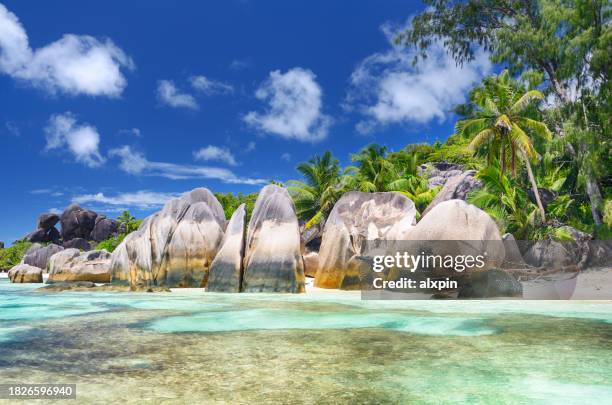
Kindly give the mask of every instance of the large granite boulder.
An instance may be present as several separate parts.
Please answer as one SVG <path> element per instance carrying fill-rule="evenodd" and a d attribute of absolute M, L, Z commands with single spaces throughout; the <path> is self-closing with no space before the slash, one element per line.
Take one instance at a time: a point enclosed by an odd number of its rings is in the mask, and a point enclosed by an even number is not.
<path fill-rule="evenodd" d="M 52 227 L 48 229 L 38 229 L 32 232 L 25 236 L 25 240 L 35 243 L 58 242 L 60 238 L 60 234 L 55 227 Z"/>
<path fill-rule="evenodd" d="M 210 267 L 210 272 L 208 282 L 206 287 L 207 291 L 218 292 L 240 292 L 243 275 L 243 262 L 245 238 L 245 224 L 246 214 L 245 205 L 241 204 L 234 212 L 229 222 L 220 248 Z"/>
<path fill-rule="evenodd" d="M 70 240 L 63 242 L 63 247 L 66 249 L 78 249 L 84 251 L 88 251 L 92 248 L 90 243 L 86 240 L 82 238 L 75 238 Z"/>
<path fill-rule="evenodd" d="M 37 229 L 45 229 L 45 230 L 49 229 L 53 227 L 60 221 L 60 217 L 56 214 L 52 213 L 44 213 L 39 216 L 37 223 Z"/>
<path fill-rule="evenodd" d="M 257 199 L 249 224 L 246 242 L 244 265 L 243 292 L 277 292 L 300 293 L 305 291 L 305 282 L 299 226 L 294 205 L 286 189 L 273 185 L 268 185 L 262 189 Z"/>
<path fill-rule="evenodd" d="M 484 270 L 501 267 L 505 257 L 505 249 L 497 226 L 493 219 L 484 211 L 462 200 L 449 200 L 440 203 L 433 208 L 428 214 L 423 217 L 408 235 L 408 240 L 413 241 L 421 246 L 412 246 L 418 251 L 430 252 L 432 245 L 438 251 L 429 253 L 455 256 L 478 255 L 483 255 L 483 265 L 479 266 L 478 262 L 466 267 L 463 271 Z M 434 243 L 430 241 L 442 241 Z"/>
<path fill-rule="evenodd" d="M 92 231 L 95 225 L 96 219 L 98 215 L 93 211 L 81 207 L 77 204 L 72 204 L 65 209 L 60 218 L 61 226 L 61 235 L 64 241 L 68 241 L 75 238 L 89 239 Z"/>
<path fill-rule="evenodd" d="M 548 239 L 535 241 L 528 243 L 525 249 L 524 259 L 529 265 L 537 267 L 546 267 L 552 269 L 576 265 L 582 268 L 586 267 L 589 263 L 592 256 L 591 248 L 597 246 L 592 241 L 592 236 L 586 233 L 569 226 L 560 226 L 556 230 L 570 236 L 568 240 L 560 241 L 549 237 Z"/>
<path fill-rule="evenodd" d="M 116 247 L 111 256 L 111 281 L 113 284 L 128 285 L 130 284 L 130 262 L 127 250 L 127 245 L 130 241 L 138 236 L 138 232 L 132 232 L 126 236 L 122 242 Z M 146 219 L 143 224 L 147 221 Z"/>
<path fill-rule="evenodd" d="M 366 254 L 365 250 L 365 241 L 389 241 L 404 240 L 411 231 L 415 222 L 416 210 L 414 203 L 403 195 L 391 192 L 377 193 L 349 192 L 344 195 L 336 204 L 330 214 L 325 225 L 318 259 L 319 265 L 315 278 L 315 286 L 323 288 L 360 289 L 359 274 L 354 273 L 363 266 L 352 264 L 357 258 Z"/>
<path fill-rule="evenodd" d="M 119 223 L 115 220 L 109 219 L 99 215 L 96 219 L 95 224 L 90 237 L 93 241 L 99 242 L 103 241 L 117 235 L 119 231 Z"/>
<path fill-rule="evenodd" d="M 26 264 L 21 263 L 15 266 L 9 270 L 8 275 L 10 281 L 14 283 L 42 283 L 43 281 L 42 272 L 41 268 L 36 267 Z"/>
<path fill-rule="evenodd" d="M 86 252 L 81 252 L 76 249 L 67 249 L 52 256 L 49 262 L 49 274 L 48 283 L 61 282 L 87 281 L 97 283 L 109 283 L 111 279 L 111 256 L 106 250 L 97 250 Z"/>
<path fill-rule="evenodd" d="M 442 202 L 454 199 L 462 200 L 466 200 L 469 193 L 474 190 L 481 187 L 481 182 L 475 178 L 476 172 L 475 170 L 469 170 L 448 178 L 444 183 L 443 188 L 439 191 L 434 199 L 423 212 L 422 215 L 426 215 L 430 211 L 437 205 Z"/>
<path fill-rule="evenodd" d="M 443 186 L 449 179 L 463 173 L 463 166 L 457 164 L 445 162 L 434 162 L 421 165 L 418 169 L 421 175 L 425 176 L 428 180 L 429 187 L 433 187 L 441 185 Z"/>
<path fill-rule="evenodd" d="M 23 258 L 22 262 L 29 265 L 40 268 L 44 270 L 48 268 L 47 267 L 50 257 L 59 252 L 65 249 L 58 245 L 50 244 L 46 246 L 36 243 L 29 248 L 26 252 Z"/>
<path fill-rule="evenodd" d="M 168 202 L 160 212 L 154 214 L 143 221 L 138 231 L 132 233 L 128 239 L 113 252 L 113 280 L 124 283 L 126 276 L 132 288 L 140 288 L 146 286 L 183 287 L 205 287 L 210 266 L 216 254 L 224 234 L 226 223 L 222 206 L 209 190 L 200 188 L 194 190 Z"/>

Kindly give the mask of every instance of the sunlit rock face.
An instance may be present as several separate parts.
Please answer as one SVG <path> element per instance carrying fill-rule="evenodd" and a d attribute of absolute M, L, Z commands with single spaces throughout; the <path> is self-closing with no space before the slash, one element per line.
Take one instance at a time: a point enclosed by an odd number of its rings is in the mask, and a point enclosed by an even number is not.
<path fill-rule="evenodd" d="M 484 265 L 481 270 L 501 267 L 505 257 L 505 249 L 497 226 L 493 219 L 485 212 L 477 207 L 462 200 L 448 200 L 438 204 L 420 220 L 408 236 L 408 240 L 417 242 L 422 241 L 452 241 L 441 245 L 445 252 L 435 252 L 444 255 L 486 254 L 484 258 Z M 423 249 L 427 251 L 427 243 L 423 243 Z M 468 271 L 476 268 L 469 267 Z"/>
<path fill-rule="evenodd" d="M 13 283 L 43 283 L 42 273 L 42 269 L 37 267 L 22 263 L 15 266 L 9 270 L 8 275 L 9 280 Z"/>
<path fill-rule="evenodd" d="M 241 204 L 233 214 L 228 224 L 220 249 L 211 265 L 208 282 L 206 287 L 207 291 L 218 292 L 240 292 L 243 275 L 243 261 L 245 237 L 245 224 L 246 214 L 245 205 Z"/>
<path fill-rule="evenodd" d="M 309 252 L 303 255 L 303 260 L 304 258 L 305 275 L 309 277 L 315 277 L 319 266 L 319 256 L 318 252 Z"/>
<path fill-rule="evenodd" d="M 113 282 L 122 283 L 128 282 L 132 287 L 155 286 L 178 287 L 204 287 L 207 281 L 209 268 L 216 254 L 224 234 L 226 223 L 222 206 L 210 191 L 202 187 L 194 190 L 168 202 L 161 211 L 147 218 L 136 232 L 132 234 L 113 253 L 112 264 Z"/>
<path fill-rule="evenodd" d="M 318 259 L 319 265 L 315 278 L 315 286 L 323 288 L 360 289 L 359 272 L 362 266 L 362 261 L 357 259 L 364 254 L 365 242 L 369 240 L 405 240 L 412 230 L 416 216 L 416 209 L 413 201 L 398 193 L 389 192 L 377 193 L 348 192 L 335 205 L 327 220 L 323 233 L 322 241 Z"/>
<path fill-rule="evenodd" d="M 53 255 L 60 251 L 64 250 L 64 248 L 55 244 L 50 244 L 46 246 L 36 243 L 29 248 L 25 254 L 22 262 L 29 265 L 43 269 L 43 272 L 46 271 L 49 260 Z"/>
<path fill-rule="evenodd" d="M 262 189 L 257 199 L 253 213 L 249 223 L 245 250 L 243 292 L 279 292 L 300 293 L 305 291 L 305 282 L 299 226 L 293 202 L 286 189 L 273 185 L 268 185 Z"/>
<path fill-rule="evenodd" d="M 104 250 L 95 250 L 86 252 L 82 252 L 76 249 L 66 249 L 52 256 L 49 261 L 49 274 L 48 283 L 60 282 L 87 281 L 97 283 L 109 283 L 111 276 L 111 255 Z"/>
<path fill-rule="evenodd" d="M 466 200 L 469 193 L 474 190 L 481 187 L 481 182 L 475 178 L 476 172 L 475 170 L 470 170 L 454 174 L 458 170 L 452 170 L 447 173 L 453 173 L 453 175 L 444 180 L 443 184 L 444 184 L 443 188 L 439 191 L 434 199 L 423 212 L 424 216 L 436 206 L 442 202 L 454 199 L 462 200 Z"/>

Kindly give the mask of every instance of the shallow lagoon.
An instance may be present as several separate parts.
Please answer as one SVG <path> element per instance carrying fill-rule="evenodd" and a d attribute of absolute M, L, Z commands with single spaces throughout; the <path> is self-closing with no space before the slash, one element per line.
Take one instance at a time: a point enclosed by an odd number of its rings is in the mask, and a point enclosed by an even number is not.
<path fill-rule="evenodd" d="M 0 279 L 0 378 L 4 382 L 77 383 L 77 402 L 110 403 L 139 403 L 147 399 L 154 403 L 254 403 L 501 403 L 611 403 L 612 391 L 612 304 L 605 302 L 469 301 L 362 301 L 359 295 L 336 293 L 301 295 L 217 294 L 188 291 L 155 294 L 137 293 L 82 292 L 48 293 L 34 292 L 35 285 L 12 285 Z"/>

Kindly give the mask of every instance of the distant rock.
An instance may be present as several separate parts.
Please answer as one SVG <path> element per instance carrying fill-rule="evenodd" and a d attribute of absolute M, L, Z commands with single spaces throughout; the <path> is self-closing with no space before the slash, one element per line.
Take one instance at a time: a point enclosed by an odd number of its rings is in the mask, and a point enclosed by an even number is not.
<path fill-rule="evenodd" d="M 32 232 L 25 236 L 25 240 L 29 241 L 33 243 L 37 243 L 58 242 L 60 238 L 60 234 L 55 227 L 52 227 L 48 229 L 38 229 Z"/>
<path fill-rule="evenodd" d="M 429 187 L 433 187 L 441 185 L 443 186 L 449 179 L 463 173 L 463 166 L 456 164 L 445 162 L 434 162 L 421 165 L 418 169 L 421 175 L 425 176 L 428 180 Z"/>
<path fill-rule="evenodd" d="M 505 250 L 505 255 L 504 262 L 501 268 L 508 269 L 522 269 L 528 267 L 524 260 L 521 253 L 518 245 L 514 237 L 511 233 L 507 233 L 502 236 L 503 243 Z"/>
<path fill-rule="evenodd" d="M 64 250 L 64 248 L 58 245 L 50 244 L 46 246 L 36 243 L 29 248 L 26 252 L 23 258 L 23 263 L 46 270 L 50 257 L 59 252 L 60 251 Z"/>
<path fill-rule="evenodd" d="M 47 230 L 53 227 L 60 221 L 60 217 L 56 214 L 50 213 L 44 213 L 39 216 L 37 223 L 37 229 L 43 229 Z"/>
<path fill-rule="evenodd" d="M 475 170 L 469 170 L 448 178 L 445 182 L 443 188 L 439 191 L 434 199 L 423 212 L 422 215 L 426 215 L 430 211 L 437 205 L 442 202 L 455 199 L 460 200 L 466 200 L 469 193 L 474 190 L 481 187 L 481 182 L 475 178 L 476 172 Z"/>
<path fill-rule="evenodd" d="M 359 276 L 356 272 L 361 268 L 361 261 L 356 265 L 351 264 L 356 258 L 365 254 L 364 249 L 365 242 L 374 240 L 385 241 L 406 239 L 407 235 L 412 231 L 416 216 L 416 208 L 412 201 L 401 194 L 392 192 L 376 193 L 350 192 L 345 194 L 336 204 L 332 210 L 326 222 L 318 257 L 319 265 L 315 278 L 315 286 L 325 288 L 360 289 Z"/>
<path fill-rule="evenodd" d="M 314 278 L 318 270 L 319 264 L 319 252 L 309 252 L 303 255 L 304 262 L 304 266 L 305 276 Z"/>
<path fill-rule="evenodd" d="M 548 205 L 558 197 L 558 193 L 552 190 L 540 188 L 539 187 L 538 191 L 541 203 L 545 209 Z M 537 200 L 536 199 L 534 194 L 532 188 L 527 189 L 527 194 L 530 200 L 535 204 Z"/>
<path fill-rule="evenodd" d="M 119 223 L 115 220 L 110 219 L 100 216 L 96 218 L 95 224 L 90 237 L 93 241 L 100 242 L 106 240 L 113 236 L 117 236 L 119 229 Z"/>
<path fill-rule="evenodd" d="M 0 249 L 4 249 L 5 245 L 3 241 L 0 241 Z"/>
<path fill-rule="evenodd" d="M 224 234 L 226 223 L 222 206 L 209 190 L 201 188 L 194 190 L 168 202 L 162 210 L 145 219 L 138 230 L 130 235 L 113 253 L 112 263 L 113 273 L 113 282 L 123 283 L 127 281 L 134 289 L 154 286 L 177 287 L 204 287 L 207 281 L 209 268 L 216 254 Z"/>
<path fill-rule="evenodd" d="M 80 207 L 78 204 L 72 204 L 65 209 L 60 218 L 61 226 L 61 235 L 64 241 L 69 241 L 76 238 L 89 239 L 95 225 L 96 219 L 98 215 L 94 211 Z"/>
<path fill-rule="evenodd" d="M 478 270 L 500 268 L 505 258 L 505 249 L 497 226 L 493 219 L 484 211 L 462 200 L 449 200 L 440 203 L 422 218 L 408 236 L 408 240 L 422 243 L 422 250 L 429 251 L 428 244 L 442 249 L 446 252 L 433 252 L 438 254 L 461 255 L 486 255 L 484 259 L 484 266 Z M 466 271 L 478 269 L 474 266 L 469 266 Z M 445 241 L 435 244 L 430 244 L 429 241 Z"/>
<path fill-rule="evenodd" d="M 104 250 L 97 250 L 86 252 L 81 252 L 75 249 L 67 249 L 52 256 L 49 262 L 49 274 L 48 283 L 68 281 L 87 281 L 97 283 L 109 283 L 111 278 L 111 270 L 110 266 L 111 258 L 109 253 Z"/>
<path fill-rule="evenodd" d="M 256 201 L 252 216 L 249 223 L 245 250 L 243 292 L 276 292 L 301 293 L 305 291 L 305 282 L 299 226 L 293 203 L 286 189 L 271 184 L 262 189 Z"/>
<path fill-rule="evenodd" d="M 245 236 L 245 216 L 246 218 L 245 204 L 241 204 L 232 215 L 228 225 L 220 248 L 216 256 L 211 265 L 209 277 L 207 285 L 207 291 L 216 292 L 240 292 L 243 275 L 243 263 Z"/>
<path fill-rule="evenodd" d="M 43 283 L 42 269 L 26 264 L 21 263 L 15 266 L 9 270 L 8 274 L 9 280 L 13 283 Z"/>
<path fill-rule="evenodd" d="M 65 249 L 78 249 L 84 251 L 88 251 L 92 249 L 92 247 L 90 243 L 86 240 L 82 238 L 73 238 L 73 239 L 66 241 L 62 244 Z"/>
<path fill-rule="evenodd" d="M 556 228 L 560 231 L 570 236 L 571 240 L 563 241 L 556 240 L 551 237 L 545 240 L 529 241 L 525 249 L 524 260 L 530 265 L 536 267 L 558 268 L 577 265 L 580 268 L 584 268 L 593 263 L 593 256 L 598 247 L 604 246 L 592 243 L 592 237 L 589 233 L 582 232 L 572 227 L 565 225 Z M 595 249 L 592 253 L 591 248 Z"/>
<path fill-rule="evenodd" d="M 496 269 L 490 269 L 492 270 L 475 272 L 470 274 L 467 282 L 461 288 L 457 298 L 490 298 L 509 297 L 522 298 L 523 290 L 521 283 L 512 275 L 502 270 Z"/>

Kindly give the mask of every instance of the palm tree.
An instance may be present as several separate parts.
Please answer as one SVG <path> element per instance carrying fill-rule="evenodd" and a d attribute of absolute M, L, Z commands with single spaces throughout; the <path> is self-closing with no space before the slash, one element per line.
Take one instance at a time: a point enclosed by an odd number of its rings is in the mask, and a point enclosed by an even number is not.
<path fill-rule="evenodd" d="M 529 117 L 532 100 L 541 100 L 545 97 L 539 90 L 530 90 L 526 91 L 510 79 L 508 71 L 504 70 L 499 76 L 495 76 L 485 79 L 483 86 L 475 90 L 472 95 L 473 101 L 477 108 L 472 118 L 460 121 L 456 125 L 457 134 L 471 138 L 470 148 L 476 153 L 487 153 L 489 166 L 495 158 L 500 162 L 501 174 L 505 174 L 507 161 L 509 156 L 512 172 L 516 177 L 516 154 L 524 162 L 542 220 L 545 221 L 545 214 L 529 159 L 537 159 L 540 155 L 534 150 L 532 136 L 540 137 L 548 141 L 552 140 L 552 135 L 545 123 Z"/>
<path fill-rule="evenodd" d="M 365 192 L 377 192 L 388 191 L 387 187 L 389 183 L 397 179 L 396 166 L 387 157 L 387 151 L 386 147 L 375 144 L 371 144 L 352 156 L 352 161 L 358 163 L 354 166 L 350 166 L 344 171 L 348 174 L 353 174 L 349 182 L 349 188 Z"/>
<path fill-rule="evenodd" d="M 330 151 L 327 151 L 321 156 L 316 155 L 308 161 L 300 163 L 297 168 L 304 178 L 304 182 L 294 180 L 287 182 L 289 191 L 294 201 L 298 216 L 307 221 L 305 227 L 309 228 L 326 217 L 342 194 L 340 168 L 339 161 L 335 159 Z"/>

